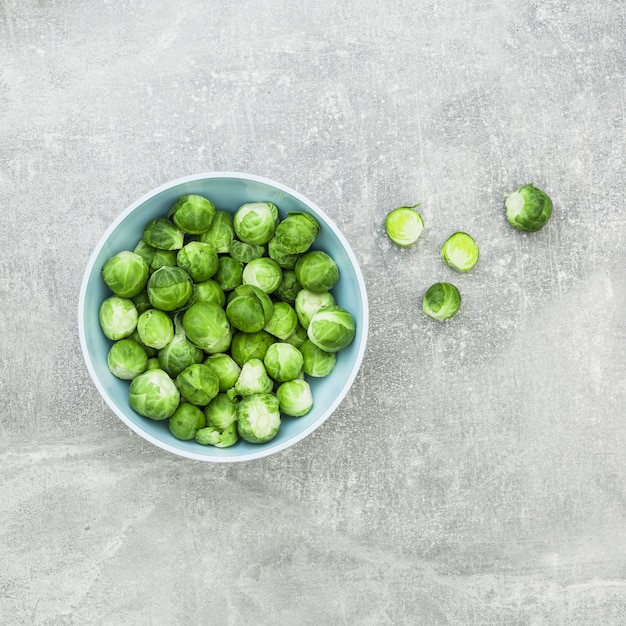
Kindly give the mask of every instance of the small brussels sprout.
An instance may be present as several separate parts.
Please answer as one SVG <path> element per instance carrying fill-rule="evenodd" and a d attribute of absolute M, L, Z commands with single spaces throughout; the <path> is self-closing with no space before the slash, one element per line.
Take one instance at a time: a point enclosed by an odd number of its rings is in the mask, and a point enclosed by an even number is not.
<path fill-rule="evenodd" d="M 205 365 L 211 368 L 217 377 L 219 382 L 219 391 L 224 392 L 235 386 L 241 371 L 240 367 L 230 355 L 222 353 L 217 353 L 209 356 L 204 362 Z"/>
<path fill-rule="evenodd" d="M 108 354 L 107 361 L 109 371 L 118 378 L 126 380 L 131 380 L 146 370 L 147 366 L 148 358 L 145 352 L 141 346 L 131 338 L 125 338 L 114 343 L 111 347 Z"/>
<path fill-rule="evenodd" d="M 204 410 L 206 419 L 206 426 L 214 428 L 222 432 L 235 421 L 237 416 L 236 413 L 237 404 L 230 399 L 225 393 L 220 393 L 213 399 L 209 403 Z"/>
<path fill-rule="evenodd" d="M 231 328 L 227 316 L 223 309 L 214 303 L 202 302 L 196 302 L 187 309 L 183 315 L 182 322 L 186 336 L 192 343 L 208 353 L 224 352 L 230 347 L 232 336 Z"/>
<path fill-rule="evenodd" d="M 282 340 L 286 340 L 295 330 L 298 325 L 298 320 L 296 312 L 291 305 L 285 302 L 278 302 L 273 305 L 273 311 L 271 316 L 263 328 L 272 335 Z"/>
<path fill-rule="evenodd" d="M 160 369 L 160 366 L 157 358 L 155 357 L 149 357 L 147 361 L 147 365 L 146 370 Z"/>
<path fill-rule="evenodd" d="M 277 238 L 273 237 L 268 243 L 267 247 L 268 251 L 268 256 L 272 259 L 277 262 L 280 267 L 284 269 L 294 269 L 297 262 L 302 255 L 300 254 L 290 254 Z"/>
<path fill-rule="evenodd" d="M 104 265 L 102 271 L 102 275 L 105 282 L 115 295 L 124 298 L 131 298 L 138 295 L 145 287 L 148 280 L 149 271 L 148 266 L 143 258 L 138 254 L 128 251 L 122 251 L 107 260 Z"/>
<path fill-rule="evenodd" d="M 441 257 L 446 264 L 453 269 L 459 272 L 466 272 L 472 269 L 478 261 L 479 257 L 479 249 L 473 238 L 465 232 L 456 232 L 447 239 L 442 248 L 441 253 Z"/>
<path fill-rule="evenodd" d="M 226 299 L 224 292 L 220 286 L 212 279 L 194 284 L 192 290 L 192 295 L 190 299 L 192 302 L 212 302 L 222 307 L 225 305 Z"/>
<path fill-rule="evenodd" d="M 162 369 L 173 378 L 177 376 L 187 367 L 195 363 L 201 363 L 204 357 L 202 350 L 189 341 L 186 336 L 181 321 L 177 318 L 175 321 L 175 333 L 171 342 L 158 352 L 157 358 Z"/>
<path fill-rule="evenodd" d="M 163 217 L 158 217 L 147 224 L 143 233 L 143 241 L 149 245 L 160 250 L 177 250 L 182 248 L 184 240 L 183 232 L 176 227 L 171 221 Z"/>
<path fill-rule="evenodd" d="M 291 212 L 286 219 L 282 220 L 276 228 L 275 237 L 281 248 L 288 254 L 296 254 L 303 253 L 309 250 L 320 230 L 317 220 L 311 214 L 303 213 Z"/>
<path fill-rule="evenodd" d="M 298 282 L 306 289 L 316 292 L 325 292 L 330 290 L 336 284 L 339 279 L 339 270 L 335 262 L 329 255 L 322 251 L 310 251 L 303 255 L 296 264 L 295 271 Z"/>
<path fill-rule="evenodd" d="M 139 335 L 137 327 L 130 337 L 137 343 L 139 344 L 144 351 L 148 357 L 153 357 L 157 355 L 157 350 L 143 343 Z"/>
<path fill-rule="evenodd" d="M 506 210 L 506 217 L 509 223 L 519 230 L 530 232 L 535 232 L 543 228 L 552 215 L 553 205 L 551 198 L 544 192 L 531 184 L 527 184 L 519 188 L 518 190 L 507 195 L 505 204 Z"/>
<path fill-rule="evenodd" d="M 229 251 L 229 255 L 234 259 L 245 264 L 262 257 L 265 252 L 265 247 L 261 245 L 252 245 L 234 239 L 230 244 Z"/>
<path fill-rule="evenodd" d="M 149 268 L 151 273 L 153 273 L 157 270 L 163 267 L 175 267 L 177 264 L 177 250 L 157 250 L 157 251 L 152 260 Z"/>
<path fill-rule="evenodd" d="M 331 306 L 317 311 L 311 319 L 307 333 L 309 339 L 319 348 L 327 352 L 336 352 L 344 348 L 352 342 L 356 333 L 356 327 L 354 319 L 349 312 L 338 306 Z"/>
<path fill-rule="evenodd" d="M 234 215 L 233 222 L 236 235 L 242 242 L 254 245 L 265 245 L 274 235 L 275 229 L 279 219 L 277 207 L 273 203 L 265 202 L 258 202 L 256 203 L 248 203 L 241 206 Z"/>
<path fill-rule="evenodd" d="M 196 441 L 202 445 L 212 445 L 219 448 L 229 447 L 235 444 L 238 440 L 237 422 L 234 422 L 221 432 L 219 430 L 212 427 L 206 427 L 198 430 L 195 437 Z"/>
<path fill-rule="evenodd" d="M 244 267 L 242 276 L 243 284 L 254 285 L 268 294 L 276 291 L 282 280 L 282 269 L 275 261 L 266 257 L 253 260 Z"/>
<path fill-rule="evenodd" d="M 301 352 L 291 344 L 281 342 L 272 344 L 268 349 L 263 362 L 268 373 L 276 382 L 283 382 L 294 379 L 299 375 L 302 370 L 303 362 L 303 356 Z"/>
<path fill-rule="evenodd" d="M 241 367 L 246 362 L 253 358 L 263 360 L 268 348 L 277 340 L 264 330 L 252 333 L 239 332 L 235 334 L 232 341 L 230 353 L 235 362 Z"/>
<path fill-rule="evenodd" d="M 192 241 L 184 246 L 178 251 L 176 261 L 178 266 L 187 272 L 194 282 L 202 282 L 208 280 L 216 273 L 218 266 L 218 258 L 217 253 L 212 244 L 196 241 Z"/>
<path fill-rule="evenodd" d="M 267 393 L 272 390 L 273 384 L 269 377 L 263 362 L 264 361 L 254 358 L 243 364 L 239 377 L 235 386 L 236 393 L 241 396 L 246 396 L 257 393 Z"/>
<path fill-rule="evenodd" d="M 332 371 L 336 363 L 336 357 L 335 353 L 325 351 L 319 348 L 311 341 L 307 340 L 301 345 L 299 349 L 303 357 L 303 371 L 310 376 L 315 377 L 325 377 Z"/>
<path fill-rule="evenodd" d="M 169 430 L 178 440 L 190 440 L 195 438 L 197 431 L 205 427 L 205 417 L 203 411 L 192 404 L 186 403 L 181 403 L 174 413 L 169 419 Z"/>
<path fill-rule="evenodd" d="M 239 434 L 243 439 L 251 443 L 264 443 L 271 440 L 277 435 L 281 422 L 278 398 L 274 394 L 268 393 L 254 394 L 245 397 L 237 404 L 237 422 Z"/>
<path fill-rule="evenodd" d="M 221 256 L 218 260 L 218 268 L 213 278 L 223 291 L 229 291 L 234 289 L 238 286 L 242 284 L 243 268 L 242 263 L 228 256 Z"/>
<path fill-rule="evenodd" d="M 149 280 L 147 289 L 149 300 L 154 308 L 164 311 L 173 311 L 184 306 L 189 299 L 192 293 L 192 281 L 190 277 L 182 268 L 176 267 L 162 267 L 153 273 Z"/>
<path fill-rule="evenodd" d="M 174 335 L 174 325 L 172 319 L 165 313 L 156 309 L 149 309 L 140 315 L 137 324 L 137 329 L 141 342 L 147 346 L 159 350 L 163 348 L 170 343 Z"/>
<path fill-rule="evenodd" d="M 140 240 L 133 251 L 135 253 L 142 257 L 146 263 L 149 268 L 156 253 L 157 253 L 157 249 L 149 245 L 142 240 Z"/>
<path fill-rule="evenodd" d="M 217 253 L 228 253 L 232 241 L 234 237 L 234 232 L 232 216 L 227 211 L 217 210 L 210 227 L 207 231 L 201 234 L 200 239 L 201 242 L 213 245 Z"/>
<path fill-rule="evenodd" d="M 141 293 L 131 299 L 136 308 L 139 315 L 140 315 L 147 310 L 152 308 L 147 292 L 147 290 L 143 290 Z"/>
<path fill-rule="evenodd" d="M 280 410 L 283 414 L 294 417 L 299 417 L 308 413 L 313 406 L 313 396 L 309 385 L 305 380 L 299 379 L 295 379 L 282 383 L 278 388 L 276 393 L 279 403 Z"/>
<path fill-rule="evenodd" d="M 293 304 L 298 293 L 302 288 L 295 275 L 295 271 L 291 269 L 283 269 L 281 282 L 273 295 L 279 300 L 288 303 Z"/>
<path fill-rule="evenodd" d="M 103 301 L 99 310 L 99 322 L 106 337 L 115 341 L 132 335 L 136 327 L 138 319 L 138 313 L 133 303 L 130 299 L 122 298 L 115 296 L 111 296 Z"/>
<path fill-rule="evenodd" d="M 211 368 L 206 365 L 199 363 L 195 363 L 184 369 L 176 378 L 176 384 L 182 397 L 188 402 L 195 405 L 204 406 L 208 404 L 219 392 L 219 380 Z"/>
<path fill-rule="evenodd" d="M 263 307 L 259 299 L 253 295 L 236 297 L 229 302 L 226 308 L 226 314 L 231 325 L 237 329 L 249 333 L 256 332 L 262 330 L 266 322 Z"/>
<path fill-rule="evenodd" d="M 295 308 L 300 324 L 307 330 L 312 317 L 319 309 L 335 305 L 336 301 L 330 292 L 316 292 L 305 289 L 301 289 L 296 296 L 295 304 Z"/>
<path fill-rule="evenodd" d="M 388 236 L 395 244 L 405 247 L 410 246 L 415 243 L 421 234 L 424 228 L 424 222 L 423 218 L 419 212 L 414 210 L 421 205 L 417 204 L 410 207 L 400 207 L 393 210 L 387 215 L 385 222 L 385 229 Z"/>
<path fill-rule="evenodd" d="M 181 197 L 177 200 L 169 211 L 168 216 L 179 229 L 185 233 L 199 235 L 206 232 L 211 227 L 216 211 L 213 203 L 209 200 L 199 195 L 189 194 Z"/>
<path fill-rule="evenodd" d="M 132 409 L 141 415 L 156 420 L 165 420 L 175 413 L 180 401 L 180 394 L 175 384 L 165 371 L 158 369 L 151 369 L 145 371 L 137 376 L 131 381 L 129 391 L 129 403 Z"/>
<path fill-rule="evenodd" d="M 293 333 L 283 341 L 290 344 L 299 349 L 303 345 L 305 341 L 308 341 L 307 331 L 302 325 L 297 325 Z"/>
<path fill-rule="evenodd" d="M 459 310 L 461 303 L 461 296 L 457 287 L 452 284 L 440 282 L 432 285 L 424 294 L 422 302 L 422 309 L 425 314 L 437 320 L 444 320 L 453 317 Z"/>
<path fill-rule="evenodd" d="M 255 286 L 242 284 L 233 290 L 228 296 L 227 303 L 229 303 L 237 297 L 244 296 L 253 296 L 259 301 L 263 309 L 263 313 L 266 321 L 269 320 L 273 312 L 274 304 L 269 295 L 259 288 Z"/>

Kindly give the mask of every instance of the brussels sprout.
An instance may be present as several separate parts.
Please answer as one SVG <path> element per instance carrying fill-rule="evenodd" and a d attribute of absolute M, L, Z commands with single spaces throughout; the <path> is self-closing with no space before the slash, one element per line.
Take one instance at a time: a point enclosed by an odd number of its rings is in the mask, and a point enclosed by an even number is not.
<path fill-rule="evenodd" d="M 204 362 L 205 365 L 211 368 L 217 377 L 219 382 L 219 391 L 224 392 L 233 387 L 236 383 L 241 371 L 240 367 L 229 354 L 217 353 L 209 356 Z"/>
<path fill-rule="evenodd" d="M 273 311 L 272 315 L 263 328 L 271 334 L 280 339 L 285 340 L 293 333 L 298 325 L 298 320 L 297 315 L 292 306 L 285 302 L 276 302 L 273 307 Z"/>
<path fill-rule="evenodd" d="M 319 348 L 311 341 L 307 340 L 301 345 L 299 349 L 303 357 L 303 371 L 310 376 L 315 377 L 325 377 L 332 371 L 336 363 L 336 357 L 335 353 L 325 351 Z"/>
<path fill-rule="evenodd" d="M 157 358 L 155 357 L 149 357 L 147 361 L 147 365 L 146 370 L 160 369 L 160 366 Z"/>
<path fill-rule="evenodd" d="M 157 350 L 143 343 L 139 335 L 137 327 L 130 337 L 142 348 L 148 357 L 153 357 L 157 355 Z"/>
<path fill-rule="evenodd" d="M 238 440 L 237 422 L 234 422 L 221 432 L 213 427 L 208 427 L 198 430 L 195 437 L 196 441 L 202 445 L 212 445 L 219 448 L 229 447 L 235 444 Z"/>
<path fill-rule="evenodd" d="M 266 257 L 253 260 L 244 267 L 242 277 L 243 283 L 255 286 L 269 294 L 276 290 L 282 281 L 282 269 L 275 261 Z"/>
<path fill-rule="evenodd" d="M 551 216 L 553 208 L 552 200 L 546 193 L 530 184 L 528 184 L 519 188 L 518 190 L 507 195 L 505 204 L 506 210 L 506 217 L 509 223 L 519 230 L 530 232 L 535 232 L 541 229 L 547 223 Z"/>
<path fill-rule="evenodd" d="M 180 395 L 176 385 L 166 372 L 160 369 L 150 369 L 136 376 L 130 383 L 129 396 L 129 402 L 132 409 L 141 415 L 156 420 L 164 420 L 173 415 L 179 405 Z"/>
<path fill-rule="evenodd" d="M 229 399 L 225 393 L 220 393 L 207 405 L 204 411 L 206 419 L 206 426 L 214 428 L 220 431 L 224 430 L 236 420 L 236 410 L 237 404 Z"/>
<path fill-rule="evenodd" d="M 243 267 L 242 263 L 228 256 L 221 256 L 218 261 L 218 268 L 213 278 L 224 291 L 232 290 L 242 284 Z"/>
<path fill-rule="evenodd" d="M 214 280 L 210 279 L 209 280 L 194 284 L 192 290 L 192 295 L 190 299 L 192 302 L 211 302 L 223 307 L 226 300 L 224 292 L 220 286 Z"/>
<path fill-rule="evenodd" d="M 264 393 L 260 394 L 253 394 L 245 397 L 237 404 L 237 422 L 239 434 L 243 439 L 251 443 L 264 443 L 274 438 L 278 432 L 281 422 L 278 398 L 274 394 Z"/>
<path fill-rule="evenodd" d="M 312 245 L 320 230 L 318 222 L 312 215 L 305 213 L 300 213 L 290 212 L 288 217 L 279 223 L 275 231 L 275 237 L 281 248 L 288 254 L 297 254 L 306 252 Z"/>
<path fill-rule="evenodd" d="M 278 388 L 276 393 L 279 403 L 280 410 L 283 414 L 294 417 L 299 417 L 304 415 L 310 411 L 313 406 L 313 398 L 309 384 L 304 380 L 300 379 L 296 379 L 282 383 Z"/>
<path fill-rule="evenodd" d="M 176 378 L 176 384 L 182 397 L 190 403 L 195 405 L 204 406 L 208 404 L 219 392 L 219 380 L 211 368 L 204 364 L 196 363 L 184 369 Z"/>
<path fill-rule="evenodd" d="M 303 255 L 296 264 L 295 271 L 298 282 L 302 285 L 302 287 L 315 292 L 324 292 L 328 291 L 336 284 L 339 279 L 339 271 L 337 266 L 333 259 L 327 254 L 321 251 L 310 251 Z"/>
<path fill-rule="evenodd" d="M 115 341 L 132 335 L 136 327 L 138 318 L 138 313 L 133 303 L 130 299 L 122 298 L 115 296 L 111 296 L 103 301 L 99 310 L 99 322 L 106 337 Z"/>
<path fill-rule="evenodd" d="M 131 299 L 136 308 L 139 315 L 152 307 L 152 306 L 148 297 L 147 290 L 143 290 L 141 293 Z"/>
<path fill-rule="evenodd" d="M 113 375 L 121 379 L 127 380 L 131 380 L 146 370 L 148 358 L 145 352 L 139 344 L 129 337 L 115 342 L 111 347 L 107 359 L 108 368 Z"/>
<path fill-rule="evenodd" d="M 177 376 L 186 368 L 195 363 L 201 363 L 204 357 L 202 350 L 189 341 L 186 336 L 181 321 L 177 318 L 175 321 L 175 332 L 174 337 L 170 343 L 158 352 L 157 358 L 162 369 L 173 378 Z"/>
<path fill-rule="evenodd" d="M 177 250 L 183 247 L 184 235 L 171 221 L 163 217 L 158 217 L 147 224 L 143 233 L 143 241 L 149 245 L 160 250 Z"/>
<path fill-rule="evenodd" d="M 300 325 L 297 325 L 293 333 L 283 341 L 290 344 L 299 349 L 304 343 L 304 342 L 308 340 L 307 331 L 305 328 Z"/>
<path fill-rule="evenodd" d="M 149 269 L 151 264 L 154 257 L 158 250 L 155 248 L 149 245 L 142 240 L 140 240 L 133 251 L 135 253 L 142 257 L 146 263 Z"/>
<path fill-rule="evenodd" d="M 214 303 L 202 302 L 196 302 L 187 309 L 183 315 L 182 322 L 185 333 L 188 339 L 203 350 L 209 353 L 225 352 L 231 344 L 232 334 L 230 325 L 223 309 Z"/>
<path fill-rule="evenodd" d="M 147 290 L 149 299 L 154 308 L 164 311 L 173 311 L 184 306 L 189 299 L 192 293 L 192 281 L 190 277 L 182 268 L 176 267 L 162 267 L 153 273 L 148 282 L 148 286 Z"/>
<path fill-rule="evenodd" d="M 240 296 L 236 297 L 229 302 L 226 308 L 226 314 L 232 326 L 237 329 L 249 333 L 256 332 L 262 330 L 266 321 L 262 304 L 253 294 L 249 296 Z"/>
<path fill-rule="evenodd" d="M 209 229 L 200 235 L 200 241 L 204 243 L 208 243 L 213 245 L 217 253 L 228 253 L 232 241 L 234 236 L 234 232 L 232 216 L 227 211 L 217 210 L 215 214 L 214 218 Z"/>
<path fill-rule="evenodd" d="M 260 303 L 263 309 L 263 313 L 266 321 L 269 320 L 273 312 L 274 304 L 268 294 L 256 286 L 250 285 L 244 285 L 242 284 L 233 290 L 228 296 L 227 303 L 229 303 L 237 297 L 244 296 L 254 296 Z"/>
<path fill-rule="evenodd" d="M 268 373 L 276 382 L 283 382 L 294 379 L 299 375 L 302 370 L 303 362 L 303 356 L 301 352 L 291 344 L 282 342 L 272 344 L 268 349 L 263 362 Z"/>
<path fill-rule="evenodd" d="M 261 245 L 251 245 L 234 239 L 230 244 L 229 251 L 228 251 L 231 257 L 240 262 L 245 264 L 262 257 L 265 252 L 265 247 Z"/>
<path fill-rule="evenodd" d="M 243 204 L 235 214 L 233 219 L 233 223 L 236 235 L 242 242 L 254 245 L 265 245 L 273 236 L 279 219 L 277 207 L 273 203 L 265 202 Z"/>
<path fill-rule="evenodd" d="M 478 261 L 479 257 L 479 249 L 473 238 L 465 232 L 456 232 L 447 239 L 442 248 L 441 253 L 441 257 L 446 264 L 453 269 L 460 272 L 466 272 L 472 269 Z"/>
<path fill-rule="evenodd" d="M 267 250 L 268 248 L 268 256 L 279 264 L 283 269 L 294 269 L 297 262 L 301 256 L 301 254 L 292 254 L 287 251 L 278 239 L 275 237 L 268 242 Z"/>
<path fill-rule="evenodd" d="M 459 310 L 461 303 L 461 296 L 457 287 L 452 284 L 440 282 L 432 285 L 424 294 L 422 304 L 422 309 L 425 314 L 437 320 L 444 320 L 453 317 Z"/>
<path fill-rule="evenodd" d="M 281 301 L 293 304 L 298 293 L 302 288 L 295 275 L 295 271 L 291 269 L 283 269 L 281 282 L 273 295 Z"/>
<path fill-rule="evenodd" d="M 239 366 L 243 366 L 244 363 L 253 358 L 263 360 L 269 346 L 275 342 L 275 338 L 265 331 L 262 330 L 254 333 L 249 333 L 239 332 L 234 335 L 231 346 L 231 356 Z"/>
<path fill-rule="evenodd" d="M 188 403 L 181 403 L 174 413 L 169 419 L 169 429 L 173 436 L 181 440 L 189 440 L 194 439 L 198 430 L 205 427 L 205 417 L 203 412 L 198 407 Z"/>
<path fill-rule="evenodd" d="M 199 235 L 206 232 L 210 228 L 216 212 L 214 205 L 211 201 L 199 195 L 189 194 L 181 197 L 177 200 L 169 211 L 168 216 L 180 230 L 186 233 Z"/>
<path fill-rule="evenodd" d="M 202 282 L 208 280 L 216 273 L 218 266 L 218 258 L 216 250 L 212 244 L 196 241 L 192 241 L 181 248 L 177 254 L 177 265 L 187 272 L 194 282 Z"/>
<path fill-rule="evenodd" d="M 174 335 L 174 327 L 172 319 L 165 313 L 156 309 L 149 309 L 140 315 L 137 324 L 137 329 L 141 342 L 147 346 L 159 350 L 163 348 L 170 343 Z"/>
<path fill-rule="evenodd" d="M 307 330 L 311 319 L 311 318 L 319 309 L 335 305 L 336 303 L 334 298 L 330 292 L 323 292 L 319 293 L 306 289 L 302 289 L 297 294 L 295 302 L 295 308 L 300 324 Z"/>
<path fill-rule="evenodd" d="M 270 392 L 273 388 L 273 384 L 268 375 L 265 367 L 263 361 L 253 358 L 243 364 L 239 377 L 235 386 L 235 390 L 237 394 L 244 397 L 251 394 L 266 393 Z"/>
<path fill-rule="evenodd" d="M 317 311 L 311 319 L 307 333 L 309 339 L 319 348 L 327 352 L 336 352 L 344 348 L 352 342 L 356 333 L 356 328 L 354 320 L 349 312 L 338 306 L 331 306 Z"/>
<path fill-rule="evenodd" d="M 145 287 L 148 280 L 148 266 L 143 258 L 139 255 L 133 252 L 127 251 L 122 251 L 107 260 L 104 265 L 102 271 L 102 275 L 105 282 L 114 294 L 120 297 L 127 298 L 131 298 L 138 295 Z"/>
<path fill-rule="evenodd" d="M 150 273 L 153 273 L 157 270 L 163 267 L 173 267 L 177 265 L 177 250 L 157 250 L 150 264 Z"/>
<path fill-rule="evenodd" d="M 414 209 L 421 205 L 417 204 L 411 207 L 400 207 L 393 210 L 387 215 L 385 222 L 385 230 L 390 239 L 396 244 L 403 247 L 410 246 L 415 243 L 421 234 L 424 228 L 424 221 L 420 213 Z"/>

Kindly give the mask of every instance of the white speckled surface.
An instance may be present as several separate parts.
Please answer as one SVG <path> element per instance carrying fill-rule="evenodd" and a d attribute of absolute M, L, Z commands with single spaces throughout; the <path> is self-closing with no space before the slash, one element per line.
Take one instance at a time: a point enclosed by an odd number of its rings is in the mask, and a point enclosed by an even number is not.
<path fill-rule="evenodd" d="M 626 621 L 626 318 L 625 44 L 626 12 L 621 0 L 348 1 L 299 4 L 283 2 L 0 0 L 0 334 L 0 564 L 1 623 L 47 625 L 332 624 L 621 625 Z M 371 333 L 365 363 L 349 396 L 334 416 L 310 437 L 283 453 L 252 463 L 222 466 L 185 461 L 154 448 L 129 431 L 101 401 L 82 361 L 76 327 L 77 292 L 91 250 L 110 222 L 139 195 L 173 178 L 209 170 L 244 170 L 284 182 L 314 200 L 342 229 L 361 263 L 370 296 Z M 556 203 L 554 217 L 545 229 L 531 236 L 516 232 L 503 219 L 503 194 L 528 181 L 546 189 Z M 420 201 L 428 229 L 413 249 L 399 250 L 387 241 L 381 225 L 390 208 Z M 420 295 L 434 280 L 454 280 L 464 296 L 462 313 L 441 325 L 420 314 Z M 471 232 L 481 246 L 482 259 L 474 272 L 458 277 L 438 260 L 439 246 L 455 229 Z"/>

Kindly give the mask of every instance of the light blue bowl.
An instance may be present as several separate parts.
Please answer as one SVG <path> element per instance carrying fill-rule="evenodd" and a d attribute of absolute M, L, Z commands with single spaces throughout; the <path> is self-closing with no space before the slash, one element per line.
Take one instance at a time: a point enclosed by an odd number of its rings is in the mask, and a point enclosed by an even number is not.
<path fill-rule="evenodd" d="M 81 346 L 89 372 L 99 392 L 110 407 L 123 422 L 146 440 L 163 449 L 181 456 L 202 461 L 231 462 L 257 459 L 287 448 L 310 434 L 332 414 L 346 395 L 356 376 L 364 355 L 368 329 L 368 309 L 365 285 L 358 263 L 349 245 L 335 224 L 313 203 L 297 192 L 279 183 L 254 175 L 226 172 L 216 172 L 185 177 L 158 187 L 129 206 L 104 233 L 89 260 L 82 283 L 79 302 L 78 321 Z M 337 364 L 327 378 L 308 378 L 314 398 L 314 407 L 306 416 L 295 418 L 284 416 L 278 435 L 270 442 L 258 445 L 240 441 L 233 447 L 223 449 L 200 445 L 193 441 L 179 441 L 168 430 L 168 421 L 155 421 L 141 416 L 130 408 L 128 398 L 129 381 L 120 380 L 110 373 L 107 366 L 107 355 L 112 343 L 102 333 L 98 318 L 100 303 L 111 294 L 101 277 L 101 269 L 106 260 L 120 251 L 134 249 L 147 223 L 158 216 L 166 216 L 173 202 L 183 194 L 201 194 L 212 200 L 218 208 L 233 213 L 245 202 L 268 201 L 276 203 L 282 220 L 290 211 L 307 212 L 317 217 L 321 229 L 314 246 L 329 253 L 340 268 L 340 279 L 332 291 L 339 305 L 350 311 L 356 321 L 357 333 L 352 344 L 337 354 Z"/>

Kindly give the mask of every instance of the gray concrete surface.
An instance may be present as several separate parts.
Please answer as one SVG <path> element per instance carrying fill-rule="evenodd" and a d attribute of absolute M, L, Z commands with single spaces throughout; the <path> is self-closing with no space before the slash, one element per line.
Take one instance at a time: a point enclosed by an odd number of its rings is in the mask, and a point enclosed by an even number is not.
<path fill-rule="evenodd" d="M 609 625 L 626 623 L 626 413 L 625 4 L 619 0 L 367 0 L 338 2 L 119 0 L 0 0 L 0 375 L 0 623 L 45 625 L 365 625 L 402 624 Z M 316 201 L 342 228 L 362 265 L 370 295 L 372 326 L 365 363 L 350 394 L 328 423 L 292 449 L 257 462 L 225 467 L 186 461 L 154 448 L 129 431 L 104 404 L 88 376 L 79 347 L 75 320 L 79 286 L 90 252 L 109 223 L 139 195 L 175 177 L 210 170 L 239 170 L 265 175 L 290 185 Z M 503 219 L 503 194 L 531 180 L 553 196 L 556 212 L 548 227 L 533 236 L 515 232 Z M 392 207 L 421 201 L 428 228 L 414 249 L 395 249 L 385 238 L 381 222 Z M 432 281 L 454 279 L 464 294 L 463 312 L 448 324 L 437 324 L 420 314 L 420 295 Z M 482 258 L 474 273 L 457 277 L 438 260 L 439 245 L 454 230 L 469 230 L 481 245 Z"/>

